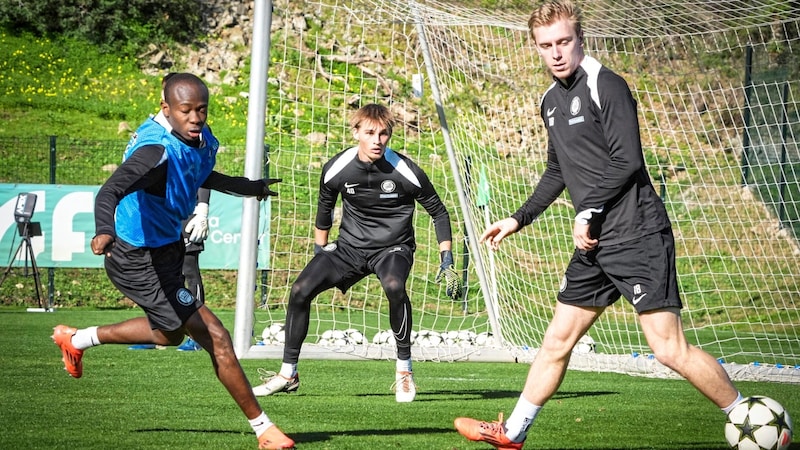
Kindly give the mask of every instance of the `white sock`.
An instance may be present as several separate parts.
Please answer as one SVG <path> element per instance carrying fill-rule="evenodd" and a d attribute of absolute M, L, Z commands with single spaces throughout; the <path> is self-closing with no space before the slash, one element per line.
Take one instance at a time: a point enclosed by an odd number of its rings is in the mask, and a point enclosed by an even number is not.
<path fill-rule="evenodd" d="M 737 397 L 730 405 L 726 407 L 721 409 L 726 415 L 730 413 L 730 412 L 737 404 L 743 400 L 743 396 L 739 391 Z"/>
<path fill-rule="evenodd" d="M 286 363 L 282 363 L 281 368 L 279 374 L 286 378 L 294 378 L 297 373 L 297 364 Z"/>
<path fill-rule="evenodd" d="M 513 411 L 504 424 L 506 429 L 506 435 L 512 442 L 521 442 L 525 440 L 527 435 L 528 430 L 538 414 L 542 407 L 533 404 L 520 395 L 517 403 Z"/>
<path fill-rule="evenodd" d="M 406 360 L 402 360 L 398 359 L 396 362 L 396 371 L 399 372 L 412 372 L 412 363 L 411 359 Z"/>
<path fill-rule="evenodd" d="M 249 419 L 249 422 L 257 437 L 264 433 L 267 429 L 273 425 L 271 421 L 263 411 L 260 415 L 254 419 Z"/>
<path fill-rule="evenodd" d="M 74 347 L 79 350 L 83 350 L 91 347 L 100 345 L 101 344 L 97 336 L 97 326 L 94 326 L 83 329 L 79 329 L 72 337 L 71 341 Z"/>

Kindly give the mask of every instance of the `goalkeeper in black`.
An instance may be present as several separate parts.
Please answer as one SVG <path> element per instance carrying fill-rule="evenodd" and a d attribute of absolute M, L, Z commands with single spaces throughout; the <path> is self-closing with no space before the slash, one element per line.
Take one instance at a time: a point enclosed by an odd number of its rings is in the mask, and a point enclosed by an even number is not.
<path fill-rule="evenodd" d="M 498 448 L 521 449 L 529 428 L 544 405 L 557 391 L 565 375 L 573 347 L 608 306 L 624 296 L 636 311 L 647 342 L 657 360 L 685 378 L 699 391 L 726 413 L 742 398 L 715 357 L 686 341 L 681 321 L 681 302 L 676 274 L 674 238 L 665 207 L 652 185 L 644 163 L 635 101 L 624 79 L 585 53 L 580 10 L 571 0 L 548 0 L 533 12 L 528 23 L 535 48 L 553 76 L 553 82 L 542 98 L 541 115 L 548 134 L 547 165 L 540 181 L 527 201 L 512 215 L 487 227 L 480 239 L 496 251 L 503 239 L 531 223 L 566 189 L 575 208 L 573 231 L 574 252 L 561 283 L 553 316 L 529 371 L 523 391 L 508 419 L 485 422 L 464 417 L 456 419 L 455 428 L 469 440 L 486 442 Z"/>
<path fill-rule="evenodd" d="M 387 147 L 395 121 L 389 109 L 379 104 L 369 104 L 356 111 L 349 121 L 358 146 L 340 152 L 324 165 L 321 176 L 314 234 L 315 254 L 292 285 L 288 304 L 285 330 L 286 336 L 282 365 L 279 373 L 265 377 L 265 383 L 254 388 L 256 395 L 263 396 L 281 392 L 294 392 L 299 386 L 297 365 L 302 344 L 308 333 L 311 301 L 322 292 L 335 286 L 343 292 L 373 272 L 379 280 L 389 303 L 389 314 L 397 351 L 395 390 L 397 402 L 411 402 L 415 399 L 416 389 L 412 373 L 411 351 L 412 309 L 406 285 L 414 259 L 415 241 L 413 222 L 415 203 L 419 202 L 432 217 L 439 246 L 441 262 L 437 280 L 445 279 L 447 295 L 454 299 L 460 298 L 462 291 L 460 279 L 454 268 L 451 246 L 452 233 L 449 213 L 423 170 L 408 158 Z M 337 241 L 328 240 L 332 226 L 334 207 L 340 195 L 342 199 L 342 215 Z"/>

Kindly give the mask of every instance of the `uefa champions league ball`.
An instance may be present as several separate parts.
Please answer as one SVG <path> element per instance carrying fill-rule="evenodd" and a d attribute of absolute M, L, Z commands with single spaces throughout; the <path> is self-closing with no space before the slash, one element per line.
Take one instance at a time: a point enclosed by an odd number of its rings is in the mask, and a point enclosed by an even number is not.
<path fill-rule="evenodd" d="M 576 344 L 573 349 L 574 352 L 583 354 L 594 353 L 596 352 L 596 343 L 593 338 L 588 335 L 583 335 Z"/>
<path fill-rule="evenodd" d="M 739 450 L 787 450 L 791 442 L 792 432 L 792 424 L 790 416 L 783 406 L 773 399 L 762 396 L 752 396 L 746 398 L 734 407 L 728 415 L 725 427 L 725 437 L 731 448 Z"/>
<path fill-rule="evenodd" d="M 285 332 L 283 323 L 274 323 L 264 328 L 262 334 L 262 343 L 266 345 L 277 344 L 283 344 L 285 341 Z"/>
<path fill-rule="evenodd" d="M 317 344 L 328 347 L 340 347 L 348 345 L 361 345 L 366 343 L 363 333 L 358 330 L 353 328 L 350 328 L 343 331 L 341 330 L 333 329 L 324 331 L 318 340 Z"/>

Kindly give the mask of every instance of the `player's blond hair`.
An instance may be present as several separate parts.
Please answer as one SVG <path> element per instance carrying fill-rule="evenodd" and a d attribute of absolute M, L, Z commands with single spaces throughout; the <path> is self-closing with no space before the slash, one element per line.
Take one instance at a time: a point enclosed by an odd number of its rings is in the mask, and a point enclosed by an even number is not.
<path fill-rule="evenodd" d="M 575 28 L 576 36 L 582 36 L 582 13 L 579 7 L 571 0 L 548 0 L 533 11 L 528 21 L 529 32 L 531 37 L 535 43 L 534 29 L 540 27 L 550 25 L 561 19 L 565 19 L 571 23 Z"/>
<path fill-rule="evenodd" d="M 355 130 L 359 129 L 363 121 L 368 121 L 376 123 L 386 128 L 390 135 L 396 123 L 393 113 L 385 106 L 378 104 L 367 104 L 353 113 L 350 119 L 350 126 Z"/>

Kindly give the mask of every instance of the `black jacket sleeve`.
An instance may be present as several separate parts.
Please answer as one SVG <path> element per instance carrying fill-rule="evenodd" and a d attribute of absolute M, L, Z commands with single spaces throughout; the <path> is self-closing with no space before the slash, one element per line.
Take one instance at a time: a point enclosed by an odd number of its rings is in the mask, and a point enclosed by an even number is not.
<path fill-rule="evenodd" d="M 588 209 L 601 209 L 612 199 L 617 197 L 628 186 L 635 174 L 643 168 L 644 163 L 635 101 L 625 80 L 620 76 L 609 71 L 602 71 L 598 83 L 603 88 L 598 90 L 600 94 L 602 128 L 609 150 L 609 159 L 602 178 L 596 186 L 583 200 L 580 205 L 575 205 L 578 213 Z"/>
<path fill-rule="evenodd" d="M 211 189 L 231 195 L 240 197 L 249 196 L 259 196 L 264 195 L 265 185 L 262 180 L 251 180 L 245 177 L 235 177 L 212 171 L 202 185 L 203 188 Z"/>
<path fill-rule="evenodd" d="M 197 192 L 197 203 L 204 203 L 208 204 L 210 200 L 210 190 L 206 188 L 200 188 Z"/>
<path fill-rule="evenodd" d="M 543 212 L 547 209 L 552 202 L 562 193 L 565 188 L 565 184 L 561 174 L 561 170 L 556 153 L 554 149 L 551 141 L 548 141 L 548 156 L 546 169 L 534 191 L 524 204 L 511 216 L 519 223 L 520 228 L 530 224 Z"/>
<path fill-rule="evenodd" d="M 420 193 L 416 199 L 425 209 L 432 218 L 434 223 L 435 232 L 439 243 L 445 241 L 452 240 L 452 231 L 449 213 L 429 179 L 423 170 L 414 165 L 413 167 L 420 182 L 422 187 Z"/>
<path fill-rule="evenodd" d="M 333 224 L 333 213 L 339 194 L 339 192 L 331 187 L 324 183 L 325 170 L 324 169 L 320 177 L 318 203 L 317 212 L 315 222 L 315 228 L 322 230 L 329 230 Z"/>
<path fill-rule="evenodd" d="M 95 235 L 106 234 L 116 237 L 114 216 L 117 205 L 122 198 L 132 192 L 143 189 L 155 195 L 165 195 L 166 164 L 160 164 L 165 150 L 163 146 L 157 145 L 148 145 L 138 149 L 118 167 L 100 189 L 95 200 Z"/>

